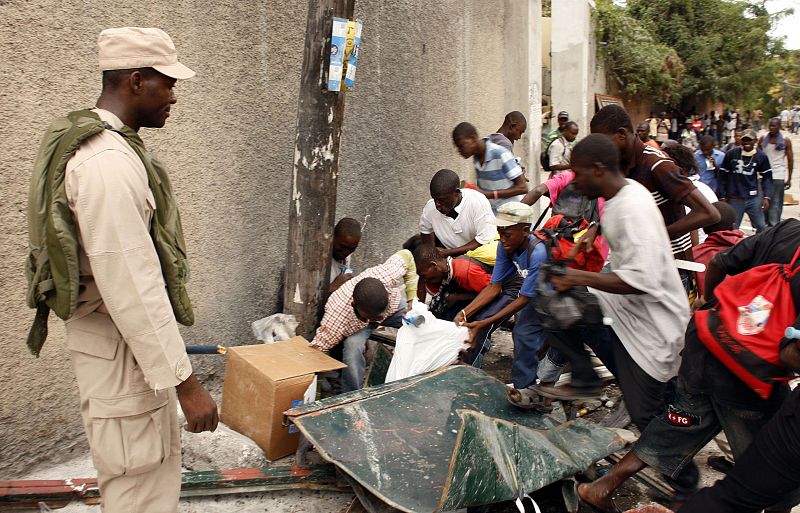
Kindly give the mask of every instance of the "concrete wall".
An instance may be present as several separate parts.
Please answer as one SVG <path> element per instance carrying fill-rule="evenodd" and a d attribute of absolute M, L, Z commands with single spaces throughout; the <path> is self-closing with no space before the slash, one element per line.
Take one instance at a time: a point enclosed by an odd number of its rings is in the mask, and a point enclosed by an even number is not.
<path fill-rule="evenodd" d="M 594 62 L 593 47 L 594 34 L 591 23 L 591 14 L 594 4 L 591 0 L 560 0 L 552 2 L 552 12 L 551 16 L 552 30 L 551 52 L 552 64 L 552 112 L 557 113 L 564 110 L 568 112 L 571 120 L 577 122 L 581 134 L 588 133 L 589 122 L 594 113 L 594 91 L 592 85 L 595 68 L 590 65 Z"/>
<path fill-rule="evenodd" d="M 541 68 L 542 76 L 542 124 L 543 130 L 550 131 L 557 125 L 557 121 L 554 117 L 558 111 L 552 111 L 552 61 L 551 52 L 552 30 L 552 19 L 548 16 L 542 16 L 541 21 L 542 28 L 540 41 L 542 49 L 541 54 L 542 64 Z"/>
<path fill-rule="evenodd" d="M 178 102 L 165 129 L 143 131 L 143 138 L 168 166 L 182 212 L 193 277 L 189 290 L 196 308 L 196 326 L 182 330 L 186 343 L 251 343 L 250 321 L 273 313 L 285 254 L 296 105 L 304 37 L 305 1 L 185 0 L 117 4 L 96 0 L 0 0 L 0 108 L 5 120 L 0 125 L 0 174 L 3 186 L 0 190 L 0 348 L 0 478 L 13 477 L 37 462 L 60 460 L 86 448 L 78 414 L 76 388 L 60 322 L 51 320 L 51 335 L 39 360 L 29 355 L 23 342 L 33 313 L 24 306 L 23 262 L 26 255 L 25 205 L 30 169 L 41 132 L 51 118 L 73 109 L 93 106 L 99 91 L 100 77 L 96 69 L 96 35 L 102 28 L 125 25 L 160 26 L 173 36 L 183 61 L 198 71 L 198 79 L 178 84 Z M 341 158 L 338 216 L 368 217 L 363 244 L 353 259 L 359 270 L 384 260 L 415 232 L 431 174 L 445 166 L 471 178 L 471 165 L 456 154 L 449 133 L 459 121 L 470 120 L 485 134 L 498 128 L 506 110 L 529 111 L 528 3 L 518 0 L 356 1 L 357 16 L 366 22 L 356 91 L 348 94 Z M 212 356 L 194 360 L 196 371 L 209 382 L 220 381 L 222 358 Z M 517 143 L 523 160 L 528 160 L 528 140 Z"/>

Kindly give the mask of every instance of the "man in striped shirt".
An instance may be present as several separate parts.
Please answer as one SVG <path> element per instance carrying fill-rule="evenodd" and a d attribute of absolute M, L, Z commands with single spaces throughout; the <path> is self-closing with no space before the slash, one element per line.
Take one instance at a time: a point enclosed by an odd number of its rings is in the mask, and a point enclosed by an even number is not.
<path fill-rule="evenodd" d="M 513 154 L 505 148 L 492 142 L 487 138 L 480 138 L 475 127 L 469 123 L 463 122 L 455 127 L 452 134 L 454 144 L 463 158 L 472 158 L 477 176 L 478 191 L 485 195 L 489 199 L 492 209 L 496 213 L 498 206 L 511 201 L 520 201 L 523 195 L 527 193 L 527 183 L 522 170 Z"/>
<path fill-rule="evenodd" d="M 343 362 L 349 366 L 342 371 L 342 392 L 361 389 L 364 379 L 366 342 L 374 329 L 381 324 L 400 328 L 400 320 L 406 308 L 417 295 L 417 277 L 415 264 L 411 251 L 401 250 L 393 255 L 383 264 L 369 268 L 360 274 L 346 282 L 331 294 L 325 306 L 325 312 L 320 325 L 311 344 L 315 348 L 326 352 L 343 341 Z M 398 288 L 401 284 L 405 285 L 406 298 L 410 298 L 408 305 L 401 304 L 401 295 Z"/>
<path fill-rule="evenodd" d="M 630 118 L 623 108 L 618 105 L 609 105 L 600 110 L 591 120 L 590 127 L 592 133 L 599 133 L 610 137 L 620 150 L 620 165 L 623 170 L 627 169 L 627 177 L 638 182 L 650 191 L 661 213 L 668 233 L 675 258 L 685 260 L 692 260 L 690 231 L 719 222 L 720 214 L 687 177 L 683 176 L 679 167 L 664 153 L 658 149 L 647 146 L 637 137 Z M 681 277 L 688 292 L 690 286 L 689 274 L 681 270 Z M 689 207 L 690 211 L 687 215 L 685 207 Z"/>
<path fill-rule="evenodd" d="M 490 134 L 488 137 L 490 141 L 505 148 L 513 153 L 513 143 L 521 138 L 527 128 L 527 123 L 526 119 L 522 113 L 518 111 L 511 111 L 505 117 L 503 123 L 496 133 Z"/>

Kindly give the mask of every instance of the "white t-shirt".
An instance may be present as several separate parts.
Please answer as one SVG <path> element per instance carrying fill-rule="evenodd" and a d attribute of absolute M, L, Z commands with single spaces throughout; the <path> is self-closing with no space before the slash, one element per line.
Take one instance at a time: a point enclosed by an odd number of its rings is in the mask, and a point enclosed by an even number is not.
<path fill-rule="evenodd" d="M 699 175 L 696 174 L 688 176 L 690 180 L 706 199 L 712 204 L 718 201 L 718 198 L 715 192 L 707 185 L 701 181 Z M 707 239 L 707 235 L 703 229 L 698 229 L 698 242 L 702 243 Z M 692 210 L 688 207 L 684 207 L 687 214 Z"/>
<path fill-rule="evenodd" d="M 463 246 L 474 239 L 481 244 L 485 244 L 495 239 L 496 235 L 496 226 L 491 222 L 494 218 L 490 202 L 483 194 L 471 189 L 461 189 L 462 201 L 454 208 L 459 215 L 454 219 L 442 214 L 436 209 L 433 199 L 428 200 L 421 215 L 419 228 L 421 234 L 429 234 L 433 233 L 446 248 L 450 249 Z"/>
<path fill-rule="evenodd" d="M 554 165 L 558 165 L 569 164 L 570 162 L 572 147 L 572 143 L 568 142 L 563 136 L 554 140 L 550 145 L 548 149 L 549 162 L 551 166 Z"/>
<path fill-rule="evenodd" d="M 761 142 L 762 149 L 767 156 L 769 160 L 772 171 L 772 176 L 773 180 L 786 180 L 787 163 L 785 148 L 779 152 L 775 144 L 770 141 L 769 134 L 765 134 Z M 788 139 L 789 135 L 786 131 L 781 131 L 784 141 Z"/>
<path fill-rule="evenodd" d="M 332 258 L 331 263 L 330 284 L 339 276 L 344 273 L 345 269 L 350 268 L 351 264 L 351 256 L 353 255 L 348 255 L 343 262 L 338 261 Z"/>
<path fill-rule="evenodd" d="M 613 198 L 605 201 L 604 216 L 601 223 L 603 236 L 611 249 L 609 263 L 613 272 L 626 283 L 644 293 L 624 295 L 589 289 L 598 296 L 604 315 L 613 319 L 612 328 L 632 358 L 648 375 L 661 382 L 665 382 L 676 375 L 680 364 L 679 354 L 684 344 L 684 332 L 690 316 L 688 300 L 675 264 L 669 238 L 659 210 L 650 192 L 640 184 L 628 178 L 627 183 Z"/>

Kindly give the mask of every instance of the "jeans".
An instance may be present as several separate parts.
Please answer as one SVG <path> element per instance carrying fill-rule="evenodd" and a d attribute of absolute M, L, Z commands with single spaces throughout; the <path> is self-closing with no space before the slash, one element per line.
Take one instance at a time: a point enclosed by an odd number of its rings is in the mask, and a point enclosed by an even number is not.
<path fill-rule="evenodd" d="M 713 486 L 702 490 L 688 501 L 679 511 L 683 513 L 741 513 L 761 511 L 780 500 L 782 504 L 773 506 L 772 510 L 788 509 L 787 506 L 796 503 L 797 495 L 797 488 L 800 484 L 800 390 L 795 390 L 787 399 L 781 408 L 757 434 L 752 442 L 736 461 L 734 468 L 723 480 L 719 481 Z"/>
<path fill-rule="evenodd" d="M 476 337 L 476 348 L 468 350 L 464 358 L 464 362 L 478 368 L 482 367 L 483 357 L 490 349 L 492 344 L 491 335 L 508 318 L 504 318 L 483 329 Z M 504 289 L 491 303 L 484 308 L 475 316 L 474 320 L 483 320 L 495 315 L 512 302 L 518 297 L 519 290 Z"/>
<path fill-rule="evenodd" d="M 641 460 L 669 476 L 677 476 L 685 465 L 690 463 L 694 455 L 708 443 L 720 430 L 724 430 L 730 444 L 737 467 L 740 459 L 752 444 L 755 437 L 772 416 L 772 411 L 746 410 L 719 404 L 713 396 L 694 390 L 679 376 L 675 401 L 666 413 L 655 418 L 643 433 L 633 450 Z M 781 504 L 772 507 L 776 510 L 790 509 L 800 498 L 794 485 L 784 490 L 786 495 L 780 494 L 765 505 L 768 505 L 780 500 Z M 751 479 L 763 469 L 752 469 Z M 710 508 L 703 511 L 720 511 L 715 508 Z M 688 420 L 684 423 L 679 420 L 670 420 L 677 418 Z M 751 511 L 746 508 L 735 511 Z"/>
<path fill-rule="evenodd" d="M 366 343 L 372 333 L 380 324 L 371 322 L 368 326 L 351 335 L 344 339 L 343 344 L 343 356 L 342 360 L 348 367 L 342 370 L 342 382 L 341 387 L 342 393 L 361 389 L 364 381 L 366 368 L 366 360 L 365 355 L 366 347 Z M 380 325 L 398 328 L 401 326 L 404 309 L 402 304 L 401 308 L 391 316 L 384 320 Z"/>
<path fill-rule="evenodd" d="M 770 201 L 770 205 L 767 214 L 767 224 L 770 226 L 776 226 L 781 220 L 784 198 L 784 190 L 785 180 L 781 179 L 775 179 L 773 182 L 773 190 Z"/>
<path fill-rule="evenodd" d="M 753 228 L 759 233 L 763 231 L 766 227 L 766 223 L 764 213 L 762 209 L 762 199 L 758 196 L 745 199 L 741 198 L 730 198 L 729 202 L 736 212 L 737 216 L 736 225 L 736 229 L 739 229 L 745 213 L 747 213 Z"/>
<path fill-rule="evenodd" d="M 567 362 L 567 359 L 556 349 L 550 346 L 545 357 L 539 362 L 538 373 L 539 382 L 548 384 L 557 382 L 562 373 L 563 369 Z"/>
<path fill-rule="evenodd" d="M 514 347 L 514 360 L 512 366 L 512 381 L 515 388 L 520 389 L 529 387 L 536 382 L 538 366 L 538 353 L 544 342 L 544 332 L 534 307 L 535 300 L 530 300 L 517 314 L 517 319 L 512 332 L 512 336 Z"/>

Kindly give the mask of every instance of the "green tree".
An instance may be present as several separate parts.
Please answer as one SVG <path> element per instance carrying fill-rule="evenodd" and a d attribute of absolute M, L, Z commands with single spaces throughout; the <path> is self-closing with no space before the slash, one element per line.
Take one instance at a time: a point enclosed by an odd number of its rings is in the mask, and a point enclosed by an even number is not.
<path fill-rule="evenodd" d="M 683 73 L 683 65 L 677 53 L 670 47 L 657 41 L 651 30 L 644 24 L 629 15 L 625 8 L 615 5 L 609 0 L 598 0 L 594 14 L 598 49 L 610 78 L 617 82 L 621 90 L 630 95 L 649 95 L 667 103 L 674 103 L 681 98 L 675 95 L 678 91 L 677 85 Z"/>
<path fill-rule="evenodd" d="M 771 86 L 778 63 L 776 58 L 783 46 L 768 35 L 772 19 L 764 7 L 763 2 L 754 2 L 722 0 L 675 0 L 656 2 L 641 0 L 629 0 L 627 9 L 630 15 L 645 25 L 657 41 L 675 50 L 684 64 L 685 70 L 679 85 L 682 96 L 707 96 L 730 103 L 741 103 L 758 96 Z"/>
<path fill-rule="evenodd" d="M 772 39 L 768 33 L 776 19 L 790 12 L 786 11 L 770 15 L 764 5 L 764 0 L 628 0 L 625 7 L 613 5 L 610 0 L 598 0 L 596 14 L 598 43 L 610 74 L 626 93 L 650 95 L 674 106 L 692 97 L 708 97 L 745 108 L 763 105 L 764 97 L 776 84 L 776 78 L 785 72 L 787 54 L 780 40 Z"/>

